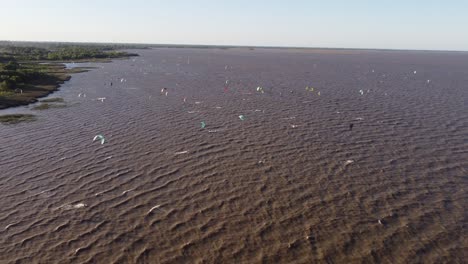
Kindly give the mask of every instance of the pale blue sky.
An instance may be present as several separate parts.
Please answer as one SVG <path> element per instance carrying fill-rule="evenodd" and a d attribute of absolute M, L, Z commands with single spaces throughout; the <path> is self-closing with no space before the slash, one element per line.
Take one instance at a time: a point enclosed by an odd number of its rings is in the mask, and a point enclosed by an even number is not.
<path fill-rule="evenodd" d="M 328 0 L 239 0 L 235 1 L 211 0 L 134 0 L 130 1 L 118 0 L 0 0 L 0 40 L 57 41 L 189 44 L 248 45 L 279 46 L 366 48 L 468 50 L 468 0 L 380 0 Z"/>

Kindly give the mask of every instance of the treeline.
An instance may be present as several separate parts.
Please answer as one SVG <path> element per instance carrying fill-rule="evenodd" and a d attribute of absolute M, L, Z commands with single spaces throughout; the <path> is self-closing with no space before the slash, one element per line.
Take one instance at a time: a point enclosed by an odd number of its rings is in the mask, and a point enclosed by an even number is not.
<path fill-rule="evenodd" d="M 12 91 L 22 85 L 27 83 L 31 83 L 47 76 L 47 74 L 43 72 L 41 67 L 38 65 L 31 65 L 25 64 L 23 65 L 19 64 L 15 61 L 10 61 L 7 63 L 0 63 L 0 91 L 5 92 Z"/>
<path fill-rule="evenodd" d="M 47 49 L 32 47 L 24 47 L 10 46 L 6 46 L 1 49 L 3 57 L 8 59 L 9 61 L 18 59 L 21 60 L 44 60 L 47 56 L 49 52 Z"/>
<path fill-rule="evenodd" d="M 69 60 L 90 59 L 95 58 L 99 59 L 124 57 L 131 56 L 137 56 L 137 54 L 132 54 L 125 52 L 117 51 L 113 50 L 109 51 L 105 51 L 101 48 L 89 47 L 71 46 L 73 47 L 68 47 L 60 48 L 56 50 L 52 51 L 47 54 L 47 60 Z"/>
<path fill-rule="evenodd" d="M 54 77 L 49 74 L 51 65 L 47 66 L 39 62 L 52 61 L 81 60 L 98 59 L 108 59 L 133 56 L 139 55 L 116 50 L 124 47 L 121 45 L 86 45 L 78 44 L 74 45 L 59 43 L 31 43 L 27 42 L 18 44 L 14 42 L 0 41 L 0 95 L 13 91 L 19 87 L 24 87 L 39 81 L 43 81 Z"/>
<path fill-rule="evenodd" d="M 58 47 L 53 50 L 48 50 L 43 48 L 33 47 L 10 46 L 6 46 L 2 48 L 4 58 L 20 60 L 69 60 L 92 59 L 108 59 L 132 56 L 139 56 L 136 54 L 113 50 L 109 47 L 98 47 L 76 46 L 70 46 Z"/>
<path fill-rule="evenodd" d="M 66 42 L 35 42 L 13 41 L 0 41 L 0 48 L 5 47 L 13 46 L 18 47 L 32 47 L 44 49 L 48 50 L 52 50 L 65 47 L 69 47 L 73 46 L 80 47 L 91 47 L 98 48 L 104 50 L 111 50 L 134 49 L 147 49 L 151 46 L 147 44 L 129 44 L 107 43 L 88 43 Z"/>

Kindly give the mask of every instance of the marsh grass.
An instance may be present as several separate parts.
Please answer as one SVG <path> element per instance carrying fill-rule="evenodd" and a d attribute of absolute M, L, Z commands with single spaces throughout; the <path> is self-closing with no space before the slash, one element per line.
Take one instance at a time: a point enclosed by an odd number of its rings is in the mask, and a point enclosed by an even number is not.
<path fill-rule="evenodd" d="M 44 103 L 40 103 L 42 104 L 33 107 L 32 109 L 35 110 L 45 110 L 53 108 L 64 108 L 67 106 L 64 104 L 54 104 Z"/>
<path fill-rule="evenodd" d="M 37 120 L 36 116 L 31 114 L 10 114 L 8 115 L 1 115 L 0 118 L 0 123 L 5 124 L 16 124 L 22 122 L 29 122 Z"/>
<path fill-rule="evenodd" d="M 64 99 L 62 98 L 47 98 L 49 99 L 44 99 L 40 101 L 43 103 L 58 103 L 56 102 L 63 103 L 64 101 Z"/>

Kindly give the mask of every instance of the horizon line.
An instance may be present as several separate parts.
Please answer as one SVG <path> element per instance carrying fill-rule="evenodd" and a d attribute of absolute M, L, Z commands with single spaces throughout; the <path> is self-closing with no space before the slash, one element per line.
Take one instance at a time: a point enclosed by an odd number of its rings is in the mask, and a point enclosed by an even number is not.
<path fill-rule="evenodd" d="M 49 40 L 45 41 L 25 40 L 0 40 L 0 42 L 38 43 L 47 43 L 84 44 L 101 44 L 124 45 L 161 46 L 159 47 L 198 48 L 202 47 L 211 48 L 253 48 L 276 49 L 315 49 L 338 50 L 351 50 L 374 51 L 408 51 L 431 52 L 468 52 L 468 50 L 460 50 L 426 49 L 414 49 L 392 48 L 357 48 L 335 47 L 317 47 L 295 46 L 284 46 L 262 45 L 239 45 L 231 44 L 227 45 L 225 44 L 221 45 L 213 44 L 186 44 L 178 43 L 174 44 L 164 43 L 156 43 L 120 42 L 80 41 L 63 41 Z"/>

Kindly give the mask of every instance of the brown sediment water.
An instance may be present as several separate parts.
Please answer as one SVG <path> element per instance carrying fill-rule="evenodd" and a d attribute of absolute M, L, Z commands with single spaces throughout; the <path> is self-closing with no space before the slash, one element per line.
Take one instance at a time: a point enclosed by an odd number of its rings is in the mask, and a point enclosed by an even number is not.
<path fill-rule="evenodd" d="M 76 74 L 52 96 L 63 98 L 69 107 L 35 111 L 33 106 L 2 110 L 0 114 L 24 113 L 37 115 L 37 121 L 0 126 L 0 263 L 363 263 L 460 263 L 468 258 L 468 193 L 468 54 L 447 52 L 328 51 L 324 53 L 304 50 L 244 49 L 161 49 L 139 51 L 141 57 L 93 65 L 99 67 L 89 72 Z M 105 144 L 92 140 L 98 133 L 105 137 Z"/>

